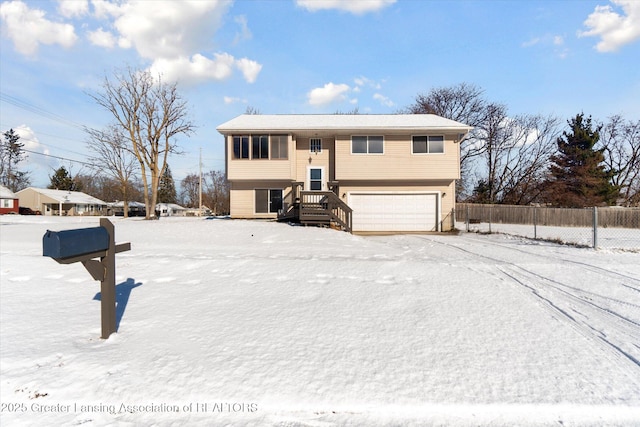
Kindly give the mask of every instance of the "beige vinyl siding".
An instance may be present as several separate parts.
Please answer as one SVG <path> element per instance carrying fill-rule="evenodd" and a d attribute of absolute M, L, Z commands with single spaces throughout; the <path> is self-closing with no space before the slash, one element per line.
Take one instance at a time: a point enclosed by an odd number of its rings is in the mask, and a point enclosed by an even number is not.
<path fill-rule="evenodd" d="M 231 182 L 230 195 L 230 212 L 232 218 L 271 218 L 275 219 L 278 213 L 255 213 L 255 189 L 283 189 L 283 200 L 290 204 L 291 194 L 291 181 L 272 181 L 256 180 L 254 181 Z"/>
<path fill-rule="evenodd" d="M 334 137 L 322 137 L 322 150 L 319 154 L 310 152 L 310 138 L 304 138 L 298 137 L 296 150 L 297 154 L 296 171 L 296 176 L 295 180 L 299 182 L 304 182 L 306 187 L 307 177 L 307 173 L 308 167 L 324 167 L 325 173 L 325 183 L 334 179 L 333 168 L 333 155 Z"/>
<path fill-rule="evenodd" d="M 17 193 L 19 200 L 19 205 L 22 207 L 27 207 L 33 210 L 39 210 L 44 216 L 45 212 L 45 204 L 55 204 L 56 206 L 60 205 L 58 201 L 38 192 L 31 188 L 27 188 Z"/>
<path fill-rule="evenodd" d="M 226 138 L 227 176 L 228 180 L 252 180 L 256 179 L 277 180 L 294 180 L 296 171 L 295 166 L 295 161 L 296 155 L 292 138 L 288 136 L 288 159 L 233 159 L 233 136 L 229 134 Z"/>
<path fill-rule="evenodd" d="M 459 161 L 459 149 L 453 135 L 445 135 L 444 154 L 412 154 L 412 135 L 384 135 L 384 154 L 351 154 L 351 135 L 341 135 L 336 138 L 335 149 L 335 179 L 339 181 L 344 180 L 383 180 L 430 179 L 445 180 L 456 179 L 460 178 Z"/>

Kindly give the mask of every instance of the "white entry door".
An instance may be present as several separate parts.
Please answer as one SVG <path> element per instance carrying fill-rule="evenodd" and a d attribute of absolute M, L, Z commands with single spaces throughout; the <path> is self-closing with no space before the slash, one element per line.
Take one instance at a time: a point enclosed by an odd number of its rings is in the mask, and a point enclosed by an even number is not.
<path fill-rule="evenodd" d="M 324 167 L 317 167 L 307 166 L 307 174 L 306 189 L 312 191 L 325 191 Z"/>

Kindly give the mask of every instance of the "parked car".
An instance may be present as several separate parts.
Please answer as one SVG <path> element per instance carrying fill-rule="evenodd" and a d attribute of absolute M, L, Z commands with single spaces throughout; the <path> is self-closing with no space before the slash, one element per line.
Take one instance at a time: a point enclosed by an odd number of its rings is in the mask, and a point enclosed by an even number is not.
<path fill-rule="evenodd" d="M 41 215 L 41 212 L 37 210 L 35 211 L 30 208 L 26 207 L 19 207 L 19 214 L 22 215 Z"/>

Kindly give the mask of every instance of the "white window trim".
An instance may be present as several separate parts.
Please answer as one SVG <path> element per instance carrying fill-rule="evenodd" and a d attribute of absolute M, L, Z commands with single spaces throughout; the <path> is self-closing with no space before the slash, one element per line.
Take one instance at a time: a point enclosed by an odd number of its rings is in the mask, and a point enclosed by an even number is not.
<path fill-rule="evenodd" d="M 310 153 L 322 153 L 322 138 L 310 138 L 309 143 L 309 149 Z M 312 141 L 315 141 L 313 140 L 319 141 L 319 150 L 314 151 L 313 149 L 312 151 Z"/>
<path fill-rule="evenodd" d="M 325 167 L 323 166 L 307 166 L 307 171 L 306 176 L 305 187 L 306 191 L 326 191 L 326 182 Z M 312 169 L 320 169 L 321 171 L 321 190 L 311 190 L 310 187 L 310 181 L 311 183 L 310 174 L 310 170 Z"/>
<path fill-rule="evenodd" d="M 384 135 L 376 135 L 370 134 L 372 135 L 366 134 L 368 135 L 351 135 L 350 140 L 350 153 L 351 155 L 362 156 L 380 156 L 385 154 L 385 139 Z M 370 153 L 369 150 L 369 137 L 373 137 L 371 136 L 378 136 L 382 137 L 382 141 L 383 145 L 382 153 Z M 353 150 L 353 137 L 366 137 L 367 139 L 367 152 L 365 153 L 354 153 Z"/>
<path fill-rule="evenodd" d="M 290 145 L 290 139 L 288 134 L 269 134 L 269 160 L 280 161 L 286 161 L 290 160 L 289 156 L 290 150 L 291 152 Z M 278 158 L 273 157 L 273 137 L 284 137 L 286 138 L 285 145 L 286 143 L 287 156 L 285 157 L 276 157 Z"/>
<path fill-rule="evenodd" d="M 433 156 L 442 155 L 446 154 L 446 137 L 443 135 L 433 135 L 417 134 L 411 136 L 410 147 L 409 146 L 411 154 L 411 155 L 422 156 Z M 423 153 L 415 153 L 413 150 L 413 138 L 416 137 L 430 137 L 433 136 L 442 136 L 443 140 L 443 151 L 440 153 L 431 153 L 427 152 Z M 428 147 L 428 138 L 427 140 L 427 149 Z"/>

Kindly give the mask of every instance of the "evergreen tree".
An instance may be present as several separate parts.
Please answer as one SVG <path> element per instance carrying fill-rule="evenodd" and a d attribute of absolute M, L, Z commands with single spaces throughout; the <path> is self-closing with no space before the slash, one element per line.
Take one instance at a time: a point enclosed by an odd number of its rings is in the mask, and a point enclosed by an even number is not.
<path fill-rule="evenodd" d="M 158 198 L 158 203 L 177 203 L 177 194 L 174 180 L 171 173 L 169 166 L 167 165 L 163 174 L 160 179 L 157 198 Z"/>
<path fill-rule="evenodd" d="M 52 189 L 74 191 L 82 191 L 82 184 L 72 177 L 70 173 L 66 169 L 63 165 L 55 171 L 53 176 L 50 176 L 50 184 L 47 188 Z"/>
<path fill-rule="evenodd" d="M 583 112 L 569 121 L 570 130 L 563 132 L 563 136 L 557 139 L 558 153 L 550 157 L 551 163 L 549 171 L 549 177 L 546 183 L 545 200 L 553 205 L 565 207 L 583 207 L 615 204 L 620 190 L 610 182 L 616 171 L 607 170 L 603 164 L 604 160 L 603 150 L 593 149 L 600 137 L 600 128 L 593 129 L 591 117 L 585 118 Z"/>
<path fill-rule="evenodd" d="M 11 191 L 16 192 L 28 186 L 30 182 L 29 174 L 18 170 L 17 169 L 18 164 L 26 158 L 24 151 L 24 144 L 19 142 L 20 136 L 12 129 L 3 133 L 3 139 L 0 144 L 0 184 L 8 187 Z"/>

